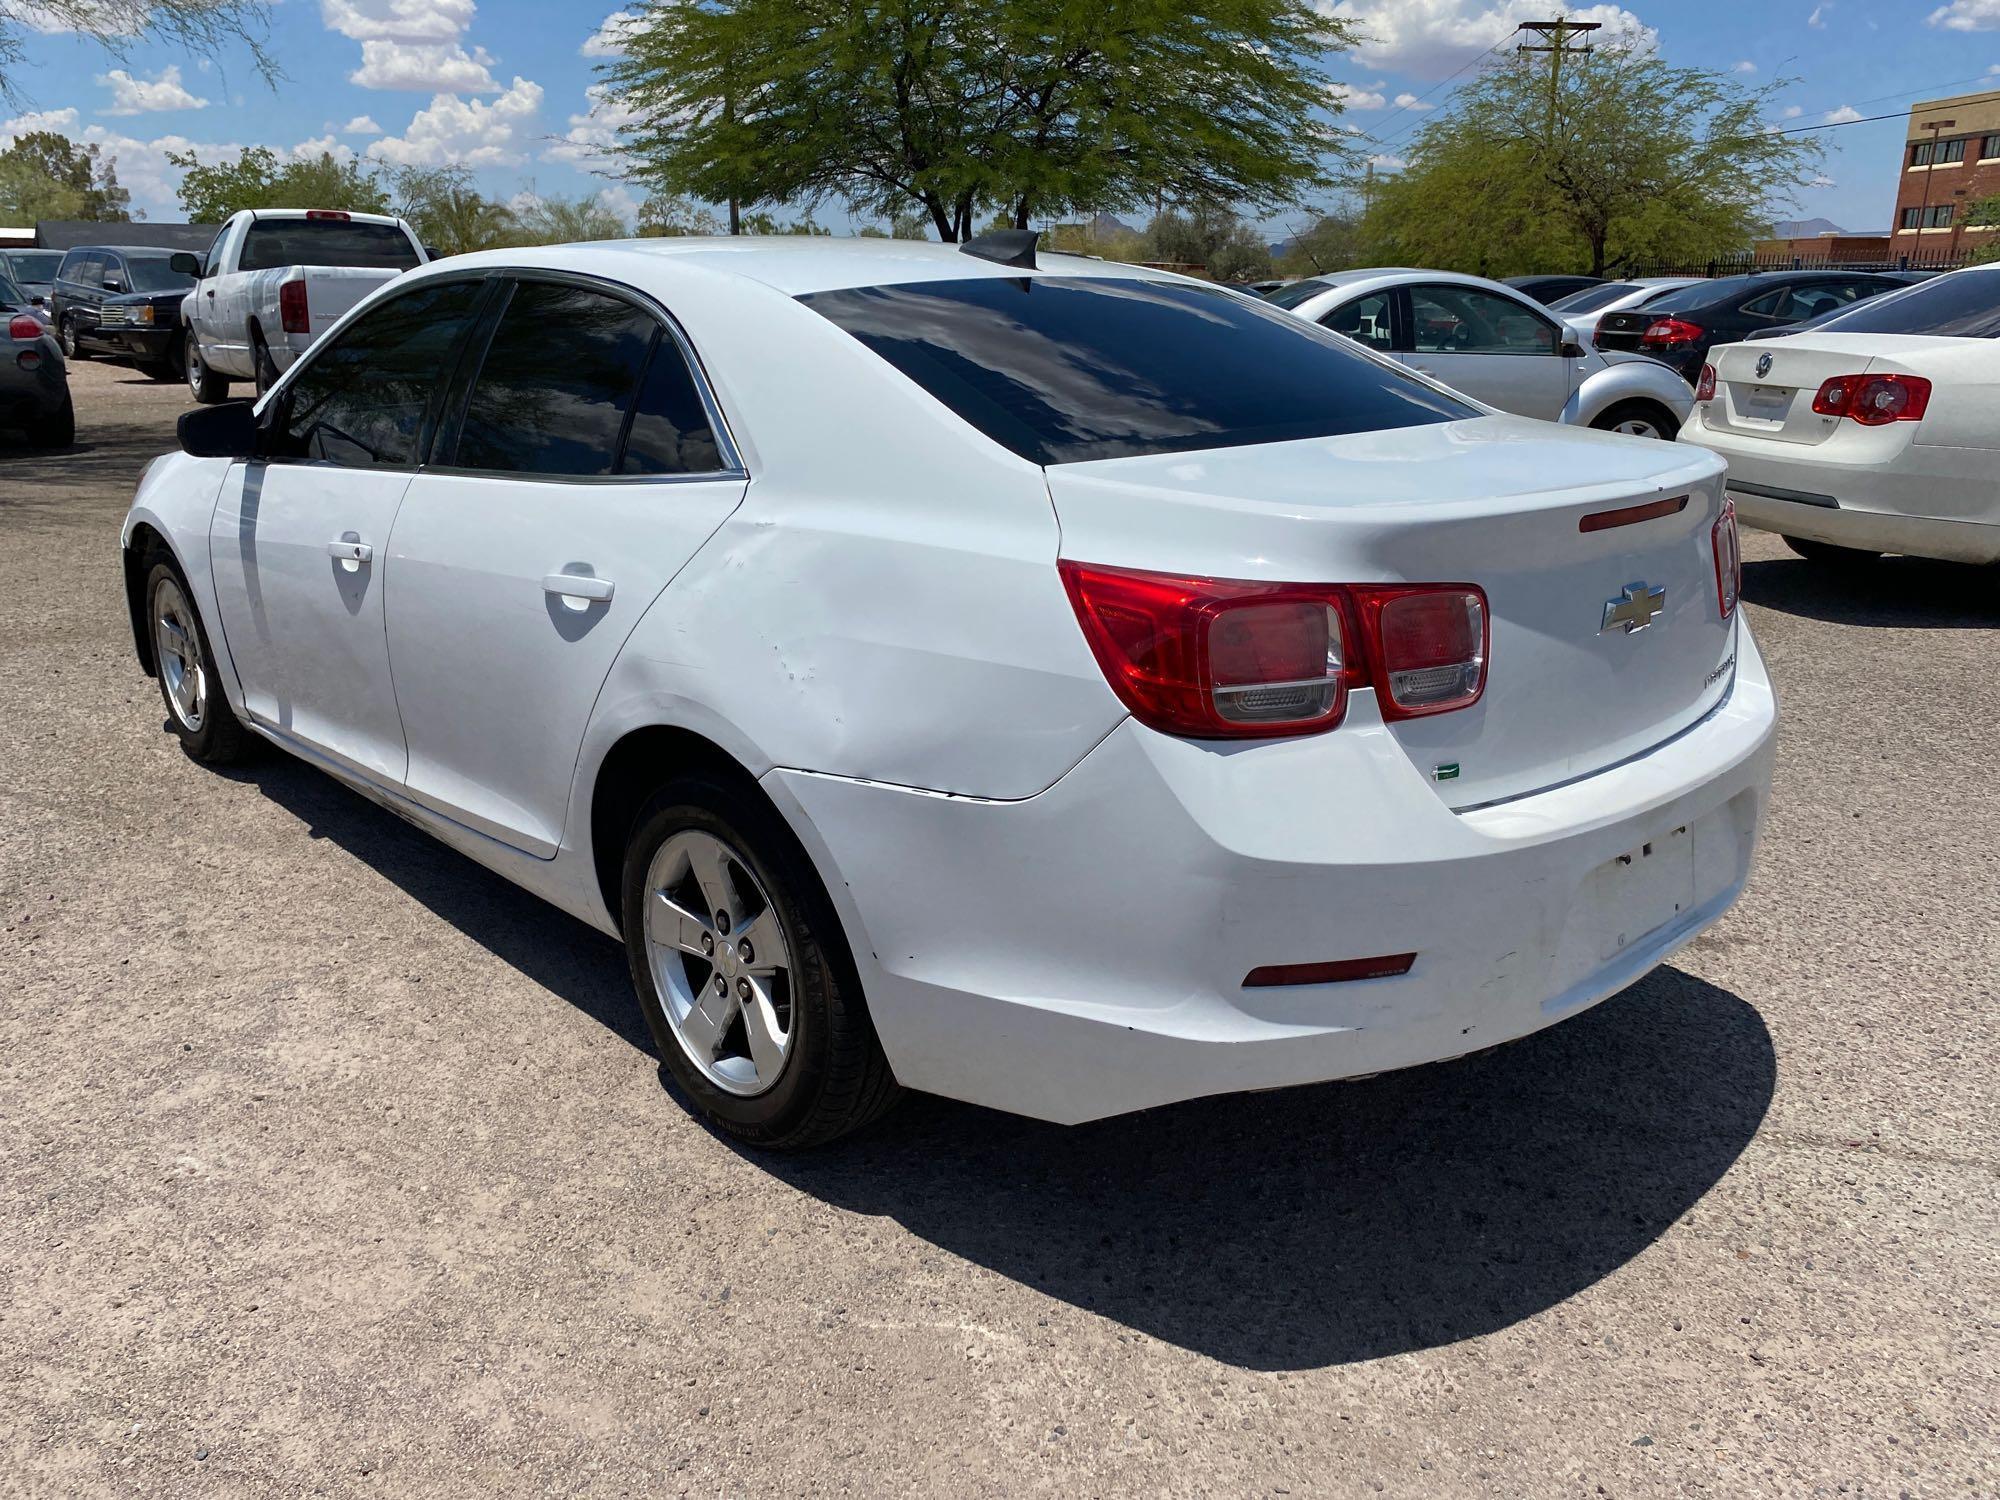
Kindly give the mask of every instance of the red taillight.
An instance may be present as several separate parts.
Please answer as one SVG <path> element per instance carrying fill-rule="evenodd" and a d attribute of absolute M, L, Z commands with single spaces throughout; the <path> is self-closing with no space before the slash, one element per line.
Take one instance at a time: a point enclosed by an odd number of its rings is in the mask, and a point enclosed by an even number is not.
<path fill-rule="evenodd" d="M 38 340 L 44 332 L 43 325 L 36 319 L 23 313 L 11 317 L 8 327 L 9 338 L 17 340 Z"/>
<path fill-rule="evenodd" d="M 1704 335 L 1703 327 L 1681 319 L 1668 317 L 1657 319 L 1648 326 L 1641 338 L 1641 345 L 1656 345 L 1691 344 L 1699 341 Z"/>
<path fill-rule="evenodd" d="M 1467 706 L 1482 692 L 1487 646 L 1486 602 L 1481 591 L 1466 585 L 1381 586 L 1304 585 L 1178 577 L 1062 561 L 1060 572 L 1089 645 L 1112 688 L 1139 721 L 1168 734 L 1201 738 L 1265 737 L 1320 732 L 1341 722 L 1350 688 L 1375 684 L 1383 717 L 1395 720 Z"/>
<path fill-rule="evenodd" d="M 1716 390 L 1716 372 L 1711 364 L 1704 363 L 1699 376 L 1695 396 L 1696 401 L 1706 402 L 1714 398 Z"/>
<path fill-rule="evenodd" d="M 302 280 L 293 280 L 282 283 L 279 289 L 279 303 L 282 329 L 287 333 L 310 333 L 310 325 L 306 283 Z"/>
<path fill-rule="evenodd" d="M 347 211 L 325 210 L 307 210 L 304 217 L 308 220 L 348 222 L 351 217 Z"/>
<path fill-rule="evenodd" d="M 1836 376 L 1824 382 L 1813 399 L 1812 410 L 1823 415 L 1848 418 L 1864 425 L 1883 425 L 1898 421 L 1917 421 L 1924 417 L 1932 387 L 1929 380 L 1917 376 L 1894 374 Z"/>
<path fill-rule="evenodd" d="M 1725 620 L 1731 617 L 1739 602 L 1742 576 L 1740 537 L 1733 501 L 1725 499 L 1720 513 L 1712 529 L 1712 549 L 1720 615 Z"/>

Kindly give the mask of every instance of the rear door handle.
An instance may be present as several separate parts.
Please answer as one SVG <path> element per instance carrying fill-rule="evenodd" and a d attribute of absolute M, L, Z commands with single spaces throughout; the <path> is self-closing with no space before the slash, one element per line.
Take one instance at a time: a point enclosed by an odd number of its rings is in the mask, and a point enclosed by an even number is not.
<path fill-rule="evenodd" d="M 612 580 L 587 575 L 559 574 L 546 575 L 541 583 L 545 593 L 561 597 L 576 598 L 599 603 L 611 601 L 615 592 Z"/>
<path fill-rule="evenodd" d="M 339 560 L 358 564 L 367 563 L 372 559 L 372 548 L 370 544 L 349 538 L 335 539 L 327 543 L 328 555 Z"/>

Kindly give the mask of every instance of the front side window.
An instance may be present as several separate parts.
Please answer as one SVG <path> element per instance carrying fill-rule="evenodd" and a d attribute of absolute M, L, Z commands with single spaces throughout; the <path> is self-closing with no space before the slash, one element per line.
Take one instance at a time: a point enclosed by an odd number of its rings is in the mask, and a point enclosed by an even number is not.
<path fill-rule="evenodd" d="M 1392 309 L 1393 291 L 1381 291 L 1355 299 L 1335 309 L 1320 320 L 1324 326 L 1382 352 L 1393 350 Z"/>
<path fill-rule="evenodd" d="M 975 429 L 1034 464 L 1049 464 L 1231 447 L 1392 429 L 1476 417 L 1480 411 L 1375 361 L 1313 324 L 1232 293 L 1163 279 L 1003 275 L 843 289 L 804 295 L 797 300 L 841 328 Z"/>
<path fill-rule="evenodd" d="M 1442 285 L 1429 285 L 1410 288 L 1413 352 L 1451 354 L 1549 355 L 1557 350 L 1557 338 L 1554 326 L 1511 299 L 1476 288 Z"/>
<path fill-rule="evenodd" d="M 325 461 L 345 467 L 409 467 L 419 462 L 423 426 L 436 388 L 448 370 L 455 343 L 469 323 L 485 284 L 476 280 L 428 284 L 394 297 L 365 314 L 335 339 L 316 348 L 285 389 L 279 423 L 268 448 L 271 457 Z"/>
<path fill-rule="evenodd" d="M 129 274 L 128 289 L 134 291 L 166 291 L 185 288 L 194 284 L 195 277 L 172 270 L 167 258 L 132 258 L 127 264 Z"/>
<path fill-rule="evenodd" d="M 472 385 L 451 465 L 458 468 L 543 475 L 600 476 L 617 472 L 621 440 L 661 327 L 651 313 L 633 303 L 599 291 L 564 283 L 525 281 L 515 286 Z"/>
<path fill-rule="evenodd" d="M 422 259 L 410 238 L 399 225 L 339 219 L 286 218 L 254 220 L 247 228 L 237 268 L 248 271 L 301 265 L 409 270 L 420 264 Z"/>
<path fill-rule="evenodd" d="M 93 285 L 101 279 L 104 261 L 101 254 L 95 252 L 73 251 L 63 266 L 62 279 L 78 285 Z"/>

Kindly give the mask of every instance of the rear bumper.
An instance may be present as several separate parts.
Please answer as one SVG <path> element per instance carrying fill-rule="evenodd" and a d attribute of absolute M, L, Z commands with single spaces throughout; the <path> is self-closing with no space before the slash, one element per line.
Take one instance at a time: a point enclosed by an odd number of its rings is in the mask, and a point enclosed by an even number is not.
<path fill-rule="evenodd" d="M 1810 446 L 1745 436 L 1707 427 L 1698 410 L 1683 428 L 1680 439 L 1716 452 L 1729 464 L 1725 485 L 1743 524 L 1789 536 L 1867 550 L 1970 563 L 2000 562 L 2000 452 L 1908 443 L 1887 464 L 1871 452 L 1863 462 L 1841 462 L 1836 439 Z"/>
<path fill-rule="evenodd" d="M 5 364 L 0 366 L 0 425 L 9 428 L 23 427 L 56 415 L 68 399 L 66 368 L 59 350 L 51 339 L 41 340 L 42 360 L 33 371 L 21 370 L 13 357 L 21 348 L 34 347 L 24 344 L 11 346 Z"/>
<path fill-rule="evenodd" d="M 1747 628 L 1731 695 L 1701 722 L 1646 755 L 1563 787 L 1464 814 L 1448 809 L 1358 693 L 1346 727 L 1318 738 L 1232 749 L 1168 739 L 1127 721 L 1049 791 L 1019 802 L 980 802 L 780 769 L 764 778 L 836 893 L 884 1050 L 905 1085 L 1040 1118 L 1072 1123 L 1199 1096 L 1306 1083 L 1436 1061 L 1522 1036 L 1576 1013 L 1635 981 L 1722 914 L 1743 887 L 1768 791 L 1776 702 Z M 1251 968 L 1408 952 L 1418 955 L 1407 975 L 1343 983 L 1245 989 Z"/>

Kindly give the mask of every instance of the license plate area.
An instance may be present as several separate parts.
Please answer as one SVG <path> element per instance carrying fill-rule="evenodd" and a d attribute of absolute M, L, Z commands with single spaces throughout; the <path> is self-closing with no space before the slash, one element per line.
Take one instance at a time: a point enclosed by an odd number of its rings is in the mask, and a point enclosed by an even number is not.
<path fill-rule="evenodd" d="M 1588 880 L 1585 899 L 1593 913 L 1599 961 L 1608 961 L 1679 918 L 1696 905 L 1694 843 L 1691 828 L 1682 824 L 1598 867 Z"/>
<path fill-rule="evenodd" d="M 1749 423 L 1771 426 L 1782 425 L 1788 416 L 1794 393 L 1792 388 L 1750 385 L 1737 387 L 1737 412 L 1740 419 Z"/>

